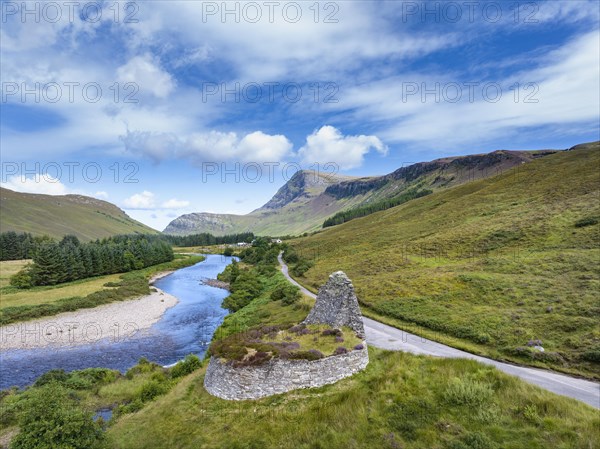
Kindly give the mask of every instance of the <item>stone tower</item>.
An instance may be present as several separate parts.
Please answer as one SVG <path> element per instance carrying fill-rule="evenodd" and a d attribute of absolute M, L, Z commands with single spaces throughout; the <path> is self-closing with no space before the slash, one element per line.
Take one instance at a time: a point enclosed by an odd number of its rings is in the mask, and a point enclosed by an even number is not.
<path fill-rule="evenodd" d="M 354 291 L 354 288 L 350 280 L 344 272 L 339 271 L 330 275 L 328 282 L 319 289 L 315 305 L 304 322 L 304 324 L 327 324 L 337 328 L 347 326 L 354 330 L 360 338 L 365 338 L 364 325 L 363 327 L 362 317 L 357 298 Z"/>

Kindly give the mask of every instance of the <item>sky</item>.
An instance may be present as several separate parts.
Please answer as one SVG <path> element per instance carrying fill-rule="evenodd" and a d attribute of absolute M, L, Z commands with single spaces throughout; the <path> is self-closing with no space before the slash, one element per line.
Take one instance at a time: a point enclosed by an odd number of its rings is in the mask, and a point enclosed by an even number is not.
<path fill-rule="evenodd" d="M 436 1 L 216 2 L 190 1 L 22 2 L 1 1 L 0 56 L 1 99 L 0 114 L 1 186 L 19 191 L 57 195 L 75 193 L 110 201 L 140 221 L 160 230 L 179 215 L 194 212 L 245 214 L 263 205 L 300 168 L 357 176 L 382 175 L 416 162 L 448 156 L 516 149 L 568 148 L 579 143 L 600 139 L 600 3 L 595 0 L 518 2 Z"/>

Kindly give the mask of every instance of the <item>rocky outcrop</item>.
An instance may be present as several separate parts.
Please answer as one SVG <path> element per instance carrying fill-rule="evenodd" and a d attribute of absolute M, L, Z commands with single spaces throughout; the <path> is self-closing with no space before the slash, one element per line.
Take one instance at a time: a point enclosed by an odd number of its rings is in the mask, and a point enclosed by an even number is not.
<path fill-rule="evenodd" d="M 304 322 L 304 324 L 328 324 L 335 328 L 340 328 L 343 326 L 347 326 L 354 330 L 360 338 L 365 338 L 362 316 L 354 288 L 350 280 L 343 271 L 339 271 L 330 275 L 328 282 L 319 289 L 315 305 Z"/>
<path fill-rule="evenodd" d="M 236 368 L 226 361 L 221 360 L 215 357 L 211 358 L 204 380 L 204 387 L 212 395 L 229 400 L 240 400 L 257 399 L 297 389 L 319 387 L 337 382 L 362 370 L 369 364 L 368 352 L 365 344 L 363 349 L 356 350 L 343 354 L 312 361 L 302 360 L 290 360 L 274 359 L 260 366 L 244 367 Z"/>

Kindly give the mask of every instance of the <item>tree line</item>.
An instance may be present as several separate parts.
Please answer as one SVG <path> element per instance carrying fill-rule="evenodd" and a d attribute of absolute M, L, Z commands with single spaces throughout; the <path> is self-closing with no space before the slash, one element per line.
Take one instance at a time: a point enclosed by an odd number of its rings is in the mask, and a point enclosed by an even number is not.
<path fill-rule="evenodd" d="M 424 190 L 412 189 L 403 193 L 396 197 L 380 201 L 367 205 L 357 207 L 346 211 L 342 211 L 337 213 L 325 221 L 322 226 L 324 228 L 341 224 L 357 218 L 362 217 L 400 205 L 410 200 L 425 196 L 431 194 L 432 190 Z"/>
<path fill-rule="evenodd" d="M 42 245 L 54 242 L 54 239 L 48 236 L 34 236 L 29 233 L 17 233 L 13 231 L 0 233 L 0 261 L 13 260 L 32 259 L 37 249 Z M 183 247 L 194 246 L 207 246 L 225 244 L 234 244 L 240 242 L 250 243 L 255 237 L 253 233 L 249 232 L 234 234 L 222 236 L 217 236 L 207 233 L 195 234 L 186 236 L 164 235 L 157 236 L 171 245 Z"/>
<path fill-rule="evenodd" d="M 59 242 L 52 240 L 39 245 L 32 256 L 33 262 L 11 278 L 11 285 L 21 288 L 45 285 L 54 285 L 94 276 L 126 272 L 141 269 L 146 267 L 173 260 L 174 256 L 171 245 L 159 236 L 145 235 L 119 235 L 87 243 L 80 243 L 77 237 L 72 235 L 67 235 Z"/>
<path fill-rule="evenodd" d="M 54 240 L 48 236 L 33 236 L 29 233 L 17 233 L 13 231 L 0 233 L 0 261 L 28 259 L 32 258 L 36 250 L 40 245 L 51 242 Z"/>
<path fill-rule="evenodd" d="M 225 244 L 233 244 L 241 242 L 251 243 L 255 236 L 250 232 L 246 232 L 244 233 L 234 234 L 222 236 L 217 236 L 207 233 L 203 233 L 183 236 L 169 235 L 167 234 L 160 236 L 172 245 L 182 247 L 201 246 L 205 246 Z"/>

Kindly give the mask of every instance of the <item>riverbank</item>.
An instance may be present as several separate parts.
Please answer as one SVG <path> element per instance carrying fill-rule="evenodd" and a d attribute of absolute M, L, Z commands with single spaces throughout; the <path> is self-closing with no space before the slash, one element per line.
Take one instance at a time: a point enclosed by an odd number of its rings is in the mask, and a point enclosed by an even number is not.
<path fill-rule="evenodd" d="M 59 348 L 72 347 L 94 343 L 104 340 L 110 343 L 118 342 L 131 338 L 142 336 L 148 333 L 148 329 L 160 319 L 167 310 L 177 304 L 178 298 L 155 287 L 151 287 L 153 292 L 140 298 L 111 303 L 93 308 L 63 313 L 50 317 L 12 324 L 0 327 L 0 351 L 47 348 Z M 152 277 L 149 282 L 151 286 L 155 281 L 173 272 L 160 272 Z"/>
<path fill-rule="evenodd" d="M 231 286 L 228 282 L 224 282 L 217 279 L 205 279 L 201 281 L 202 284 L 217 288 L 219 288 L 225 290 L 230 291 L 231 287 Z"/>

